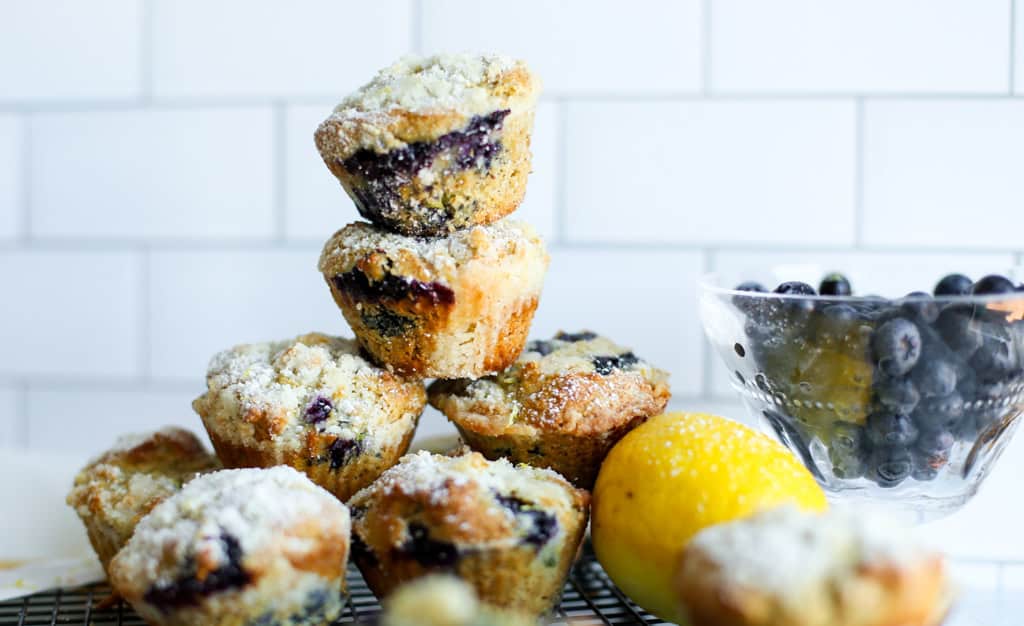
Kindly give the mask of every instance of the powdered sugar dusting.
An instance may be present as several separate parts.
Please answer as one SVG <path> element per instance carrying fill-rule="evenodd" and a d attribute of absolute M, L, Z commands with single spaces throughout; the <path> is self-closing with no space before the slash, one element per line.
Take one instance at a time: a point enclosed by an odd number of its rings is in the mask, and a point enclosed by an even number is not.
<path fill-rule="evenodd" d="M 400 109 L 411 112 L 428 112 L 451 109 L 472 113 L 489 112 L 502 107 L 498 87 L 506 74 L 518 67 L 525 67 L 522 63 L 505 56 L 490 54 L 444 54 L 428 57 L 405 57 L 381 71 L 368 83 L 340 103 L 334 111 L 343 115 L 355 115 Z"/>
<path fill-rule="evenodd" d="M 839 510 L 821 514 L 804 512 L 789 505 L 765 511 L 748 518 L 707 528 L 694 537 L 688 549 L 697 551 L 721 567 L 721 576 L 732 585 L 797 596 L 809 585 L 854 575 L 863 565 L 904 567 L 930 555 L 908 531 L 884 518 Z"/>
<path fill-rule="evenodd" d="M 255 551 L 281 539 L 282 530 L 311 518 L 343 525 L 346 533 L 349 520 L 347 508 L 329 493 L 313 483 L 304 475 L 290 467 L 281 466 L 268 469 L 251 469 L 223 470 L 201 476 L 191 481 L 178 493 L 158 505 L 138 526 L 134 535 L 117 559 L 119 569 L 138 572 L 148 578 L 167 582 L 175 575 L 168 563 L 183 563 L 189 553 L 201 553 L 210 556 L 214 562 L 223 564 L 227 557 L 223 552 L 222 535 L 226 533 L 237 539 L 244 553 Z"/>

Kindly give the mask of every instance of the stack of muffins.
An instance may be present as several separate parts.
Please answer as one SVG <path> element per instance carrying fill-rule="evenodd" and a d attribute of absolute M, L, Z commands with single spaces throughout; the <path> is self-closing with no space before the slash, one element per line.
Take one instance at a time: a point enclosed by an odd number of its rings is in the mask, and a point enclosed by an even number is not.
<path fill-rule="evenodd" d="M 269 583 L 260 563 L 273 563 L 288 546 L 269 539 L 246 493 L 265 501 L 288 488 L 325 490 L 349 505 L 330 527 L 316 526 L 326 538 L 348 533 L 351 510 L 351 554 L 371 588 L 382 599 L 404 582 L 443 571 L 470 583 L 484 603 L 537 615 L 552 608 L 582 539 L 589 515 L 589 493 L 604 455 L 629 430 L 662 411 L 669 398 L 667 374 L 609 340 L 589 331 L 559 333 L 552 339 L 526 342 L 549 259 L 542 240 L 528 224 L 503 219 L 521 203 L 530 166 L 530 136 L 540 83 L 522 62 L 491 55 L 459 55 L 400 60 L 343 101 L 315 132 L 315 141 L 324 160 L 367 220 L 343 227 L 325 243 L 318 267 L 356 340 L 312 332 L 289 340 L 236 346 L 213 356 L 207 375 L 207 391 L 193 402 L 217 454 L 195 466 L 205 474 L 182 487 L 172 455 L 146 469 L 145 480 L 166 475 L 178 479 L 143 507 L 123 501 L 133 526 L 116 528 L 120 545 L 103 545 L 112 581 L 151 623 L 218 623 L 219 615 L 288 615 L 288 623 L 320 623 L 341 609 L 319 597 L 338 576 L 336 568 L 314 566 L 305 596 L 290 595 L 278 605 L 261 593 L 279 593 L 308 562 L 276 567 Z M 450 454 L 406 453 L 427 399 L 454 423 L 469 447 Z M 111 535 L 90 505 L 115 482 L 89 466 L 70 500 L 94 537 Z M 289 466 L 298 472 L 276 475 L 274 487 L 258 487 L 257 469 L 215 471 L 218 462 L 229 469 Z M 282 528 L 301 527 L 301 511 L 287 506 L 270 520 Z M 349 544 L 324 555 L 347 558 Z M 251 543 L 260 562 L 246 560 Z M 289 530 L 311 542 L 305 529 Z M 231 471 L 248 473 L 230 478 L 217 477 Z M 305 508 L 321 506 L 311 495 Z"/>

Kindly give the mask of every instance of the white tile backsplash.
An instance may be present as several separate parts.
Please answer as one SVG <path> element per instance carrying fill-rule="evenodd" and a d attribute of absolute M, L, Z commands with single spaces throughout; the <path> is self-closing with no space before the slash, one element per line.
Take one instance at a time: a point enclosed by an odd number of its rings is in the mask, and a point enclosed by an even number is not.
<path fill-rule="evenodd" d="M 0 447 L 13 447 L 20 444 L 19 435 L 23 421 L 20 411 L 19 391 L 12 385 L 0 385 Z"/>
<path fill-rule="evenodd" d="M 274 232 L 274 176 L 272 170 L 272 118 L 269 108 L 221 108 L 201 110 L 150 110 L 36 115 L 32 120 L 31 176 L 32 234 L 38 237 L 75 238 L 194 239 L 221 238 L 269 238 Z"/>
<path fill-rule="evenodd" d="M 191 409 L 191 402 L 204 388 L 198 385 L 195 390 L 109 389 L 76 388 L 62 389 L 31 389 L 28 394 L 27 406 L 28 444 L 31 449 L 52 452 L 69 451 L 96 454 L 111 447 L 121 434 L 149 432 L 165 426 L 179 426 L 195 432 L 205 443 L 207 439 L 200 419 Z"/>
<path fill-rule="evenodd" d="M 548 91 L 558 93 L 599 92 L 695 92 L 700 89 L 702 78 L 702 16 L 700 0 L 635 0 L 625 5 L 617 0 L 520 0 L 513 5 L 473 0 L 430 0 L 423 3 L 423 51 L 497 50 L 529 61 L 539 72 Z"/>
<path fill-rule="evenodd" d="M 1024 101 L 975 100 L 930 101 L 910 100 L 871 102 L 865 105 L 864 176 L 864 242 L 869 245 L 959 247 L 1020 249 L 1024 243 L 1020 235 L 1024 227 L 1024 181 L 1019 164 L 1024 160 Z"/>
<path fill-rule="evenodd" d="M 309 246 L 299 249 L 248 251 L 155 252 L 152 257 L 149 298 L 151 343 L 149 368 L 156 378 L 204 381 L 209 359 L 217 352 L 237 344 L 283 339 L 313 331 L 352 336 L 316 267 L 321 248 Z"/>
<path fill-rule="evenodd" d="M 831 101 L 765 102 L 711 101 L 703 102 L 570 103 L 568 110 L 567 147 L 570 154 L 566 168 L 568 235 L 571 241 L 615 242 L 738 243 L 776 243 L 850 245 L 854 240 L 855 164 L 855 111 L 852 103 Z"/>
<path fill-rule="evenodd" d="M 760 92 L 847 93 L 860 92 L 935 93 L 1005 93 L 1008 89 L 1010 0 L 716 0 L 712 3 L 711 36 L 712 89 L 722 92 Z"/>
<path fill-rule="evenodd" d="M 112 252 L 0 251 L 0 277 L 3 283 L 3 305 L 0 310 L 0 377 L 30 376 L 53 377 L 75 376 L 91 379 L 106 377 L 117 378 L 133 377 L 138 371 L 141 327 L 141 283 L 142 263 L 138 254 Z"/>
<path fill-rule="evenodd" d="M 677 395 L 696 395 L 702 388 L 702 353 L 700 347 L 700 328 L 696 317 L 695 294 L 696 280 L 702 269 L 702 255 L 690 252 L 555 250 L 551 256 L 551 264 L 531 333 L 534 338 L 550 337 L 559 330 L 572 331 L 590 329 L 605 335 L 617 343 L 633 349 L 638 355 L 670 373 L 673 393 Z"/>
<path fill-rule="evenodd" d="M 120 431 L 155 427 L 167 420 L 199 427 L 188 406 L 213 353 L 239 342 L 281 339 L 314 329 L 350 335 L 315 267 L 320 245 L 335 230 L 359 216 L 315 151 L 312 130 L 340 98 L 404 51 L 496 50 L 527 59 L 545 83 L 532 144 L 534 159 L 526 200 L 514 217 L 532 222 L 552 246 L 552 265 L 532 334 L 539 337 L 561 328 L 592 326 L 672 372 L 673 410 L 706 410 L 746 421 L 715 355 L 706 353 L 698 318 L 695 282 L 705 263 L 739 274 L 783 266 L 768 282 L 834 269 L 847 270 L 862 289 L 897 292 L 929 287 L 943 271 L 1001 272 L 1024 252 L 1024 190 L 1019 173 L 1024 147 L 1024 13 L 1019 0 L 551 0 L 523 0 L 512 5 L 468 0 L 383 0 L 376 2 L 197 0 L 44 0 L 0 5 L 0 369 L 0 442 L 59 449 L 69 457 L 81 446 L 104 448 Z M 929 525 L 959 556 L 984 558 L 981 571 L 994 572 L 993 557 L 1024 559 L 1014 478 L 1023 469 L 1020 437 L 976 500 L 954 517 Z M 419 435 L 452 432 L 441 415 L 428 409 Z"/>
<path fill-rule="evenodd" d="M 374 71 L 409 51 L 413 0 L 375 0 L 371 2 L 336 2 L 328 0 L 301 0 L 284 4 L 270 0 L 152 0 L 153 89 L 155 98 L 202 98 L 326 96 L 338 98 L 367 81 Z"/>
<path fill-rule="evenodd" d="M 24 125 L 23 119 L 17 116 L 0 114 L 0 241 L 16 237 L 19 232 L 23 208 L 22 169 L 23 165 Z"/>
<path fill-rule="evenodd" d="M 0 102 L 57 102 L 61 101 L 122 100 L 138 96 L 142 88 L 142 0 L 100 0 L 93 2 L 76 2 L 68 0 L 35 0 L 31 2 L 3 2 L 0 8 Z"/>

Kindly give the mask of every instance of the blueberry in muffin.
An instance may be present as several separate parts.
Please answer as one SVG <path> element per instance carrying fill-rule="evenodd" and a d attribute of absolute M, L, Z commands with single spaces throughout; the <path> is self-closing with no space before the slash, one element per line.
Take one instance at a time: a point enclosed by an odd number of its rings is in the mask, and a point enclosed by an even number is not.
<path fill-rule="evenodd" d="M 942 622 L 954 598 L 943 557 L 919 544 L 907 530 L 883 518 L 839 510 L 821 514 L 798 511 L 794 506 L 768 510 L 747 518 L 706 528 L 685 547 L 676 577 L 676 587 L 682 607 L 693 623 L 711 626 L 936 626 Z"/>
<path fill-rule="evenodd" d="M 198 624 L 279 625 L 320 625 L 335 619 L 342 610 L 350 530 L 349 510 L 333 496 L 290 467 L 224 470 L 200 476 L 158 506 L 138 524 L 135 534 L 110 563 L 111 584 L 149 624 L 182 626 Z"/>
<path fill-rule="evenodd" d="M 355 341 L 312 332 L 291 340 L 237 346 L 214 355 L 207 374 L 207 391 L 193 402 L 193 407 L 201 417 L 219 458 L 228 467 L 264 467 L 289 464 L 343 500 L 373 480 L 405 454 L 426 401 L 422 382 L 408 380 L 375 365 L 362 356 Z"/>
<path fill-rule="evenodd" d="M 587 525 L 589 496 L 585 491 L 575 488 L 556 473 L 523 465 L 515 466 L 505 460 L 489 461 L 476 452 L 454 457 L 421 452 L 407 456 L 349 501 L 353 516 L 353 557 L 369 586 L 381 598 L 386 598 L 401 583 L 433 573 L 449 573 L 470 583 L 484 603 L 539 615 L 554 606 Z"/>
<path fill-rule="evenodd" d="M 193 433 L 180 428 L 168 427 L 155 432 L 122 436 L 113 447 L 93 460 L 78 473 L 67 499 L 85 525 L 89 539 L 104 568 L 108 569 L 110 559 L 125 545 L 141 519 L 158 504 L 181 489 L 182 485 L 199 474 L 219 469 L 220 464 Z"/>
<path fill-rule="evenodd" d="M 584 331 L 576 333 L 558 333 L 552 339 L 531 341 L 514 364 L 498 374 L 480 379 L 438 380 L 429 387 L 430 402 L 453 422 L 468 445 L 490 459 L 506 457 L 513 461 L 553 469 L 581 488 L 591 488 L 601 463 L 610 448 L 631 429 L 663 410 L 670 397 L 667 373 L 654 367 L 630 351 L 593 332 Z"/>
<path fill-rule="evenodd" d="M 338 231 L 325 245 L 318 265 L 334 298 L 363 348 L 379 363 L 405 376 L 446 378 L 477 377 L 502 370 L 513 362 L 523 348 L 540 294 L 549 259 L 542 240 L 531 227 L 523 223 L 504 220 L 488 226 L 478 226 L 430 240 L 389 233 L 366 223 L 353 223 Z"/>
<path fill-rule="evenodd" d="M 539 81 L 522 62 L 495 55 L 462 54 L 405 58 L 379 72 L 373 80 L 342 101 L 316 131 L 315 142 L 325 163 L 349 194 L 363 217 L 389 230 L 416 236 L 442 236 L 458 229 L 491 223 L 512 212 L 521 203 L 530 169 L 530 143 L 535 105 L 540 89 Z"/>

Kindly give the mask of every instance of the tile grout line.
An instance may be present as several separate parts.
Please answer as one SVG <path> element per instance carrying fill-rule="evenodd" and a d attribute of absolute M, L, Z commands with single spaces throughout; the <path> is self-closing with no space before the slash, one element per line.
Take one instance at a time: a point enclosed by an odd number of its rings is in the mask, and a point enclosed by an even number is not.
<path fill-rule="evenodd" d="M 410 44 L 412 51 L 418 54 L 423 54 L 423 13 L 424 9 L 423 0 L 411 0 L 411 39 Z"/>
<path fill-rule="evenodd" d="M 854 248 L 859 249 L 863 248 L 864 242 L 864 172 L 865 150 L 865 131 L 864 114 L 865 104 L 863 98 L 857 98 L 855 102 L 855 138 L 854 187 Z"/>
<path fill-rule="evenodd" d="M 153 0 L 142 0 L 141 6 L 140 59 L 140 96 L 142 103 L 148 105 L 153 99 Z"/>
<path fill-rule="evenodd" d="M 32 147 L 32 114 L 25 114 L 22 118 L 21 147 L 21 182 L 22 186 L 20 199 L 22 204 L 21 220 L 19 238 L 23 242 L 27 243 L 32 241 L 32 158 L 33 154 Z"/>
<path fill-rule="evenodd" d="M 712 57 L 711 53 L 712 21 L 712 16 L 713 0 L 703 0 L 702 5 L 703 14 L 702 18 L 702 33 L 703 39 L 701 43 L 701 49 L 702 57 L 701 62 L 703 75 L 702 78 L 702 95 L 707 96 L 712 93 Z"/>
<path fill-rule="evenodd" d="M 287 161 L 285 152 L 287 131 L 286 106 L 283 102 L 278 102 L 273 105 L 272 112 L 272 131 L 271 135 L 273 180 L 272 203 L 274 226 L 274 237 L 277 242 L 284 242 L 287 238 Z"/>
<path fill-rule="evenodd" d="M 704 401 L 713 399 L 714 393 L 714 388 L 712 372 L 713 368 L 713 357 L 712 348 L 709 341 L 703 332 L 703 324 L 701 333 L 702 367 L 702 376 L 701 397 Z M 704 275 L 715 271 L 717 256 L 715 248 L 704 248 L 702 255 L 702 268 Z M 699 301 L 695 303 L 699 307 Z M 698 311 L 698 321 L 699 319 L 699 309 Z"/>
<path fill-rule="evenodd" d="M 564 101 L 558 101 L 556 112 L 556 153 L 555 166 L 556 194 L 554 211 L 555 223 L 555 243 L 564 247 L 568 241 L 568 187 L 567 182 L 568 160 L 568 103 Z"/>

